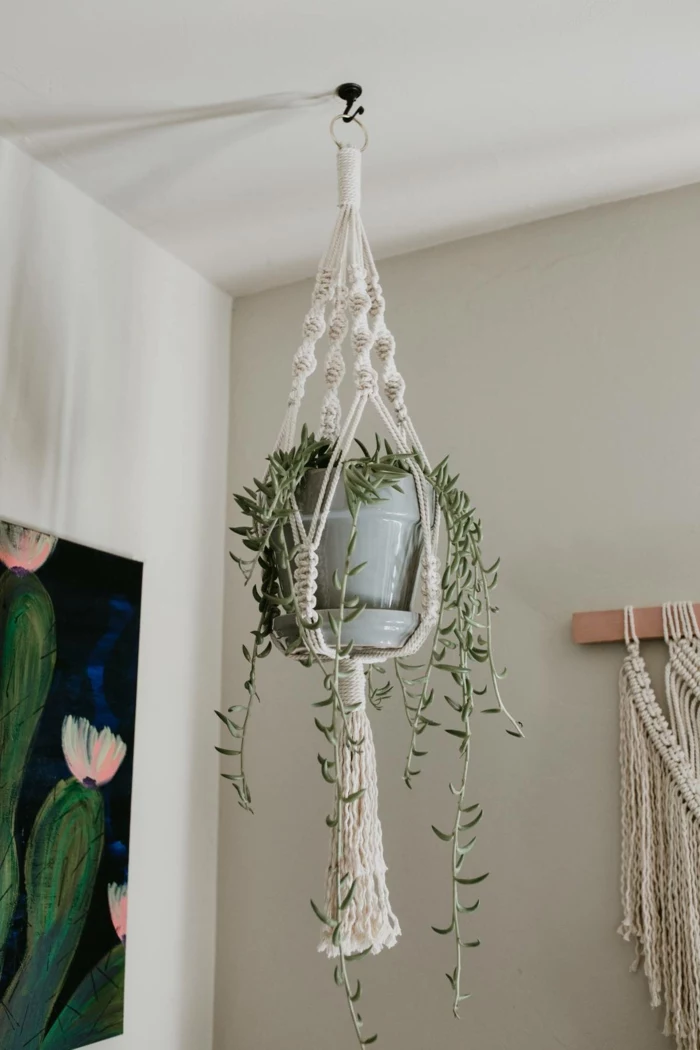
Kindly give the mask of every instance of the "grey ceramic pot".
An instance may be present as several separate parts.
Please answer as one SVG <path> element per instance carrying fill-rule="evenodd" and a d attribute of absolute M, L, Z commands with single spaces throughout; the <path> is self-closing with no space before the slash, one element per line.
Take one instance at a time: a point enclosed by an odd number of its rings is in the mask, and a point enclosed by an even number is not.
<path fill-rule="evenodd" d="M 352 640 L 356 647 L 396 648 L 402 645 L 417 627 L 419 617 L 411 609 L 420 562 L 422 539 L 419 509 L 415 483 L 411 475 L 407 475 L 399 492 L 389 486 L 382 490 L 382 502 L 361 506 L 358 517 L 357 539 L 353 555 L 353 564 L 367 562 L 361 572 L 347 580 L 347 598 L 357 597 L 367 608 L 345 627 L 343 643 Z M 325 639 L 332 644 L 334 640 L 327 622 L 327 614 L 338 610 L 340 595 L 333 582 L 334 572 L 342 576 L 352 525 L 352 520 L 342 479 L 336 489 L 318 551 L 319 558 L 316 603 Z M 309 528 L 326 472 L 323 468 L 308 472 L 297 494 L 297 502 L 305 527 Z M 275 631 L 284 638 L 294 637 L 297 633 L 294 616 L 284 615 L 275 620 Z M 291 582 L 288 575 L 280 579 L 283 592 L 287 597 L 291 592 Z M 286 542 L 293 547 L 290 529 Z"/>

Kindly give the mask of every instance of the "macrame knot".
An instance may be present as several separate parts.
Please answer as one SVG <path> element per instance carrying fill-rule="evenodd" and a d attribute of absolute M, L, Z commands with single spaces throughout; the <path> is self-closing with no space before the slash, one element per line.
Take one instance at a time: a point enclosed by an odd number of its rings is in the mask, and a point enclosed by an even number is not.
<path fill-rule="evenodd" d="M 388 331 L 384 331 L 377 336 L 375 342 L 375 349 L 378 356 L 384 362 L 388 361 L 395 353 L 395 340 L 392 334 Z"/>
<path fill-rule="evenodd" d="M 353 314 L 357 316 L 367 313 L 370 305 L 369 295 L 362 289 L 359 288 L 352 291 L 349 296 L 349 307 Z"/>
<path fill-rule="evenodd" d="M 361 197 L 361 154 L 359 150 L 353 147 L 342 147 L 338 152 L 338 162 L 337 166 L 338 178 L 338 199 L 339 207 L 348 206 L 359 208 Z"/>
<path fill-rule="evenodd" d="M 316 366 L 316 359 L 312 348 L 303 344 L 295 354 L 293 360 L 293 375 L 296 377 L 306 377 L 312 374 Z"/>
<path fill-rule="evenodd" d="M 316 585 L 318 574 L 318 553 L 313 549 L 303 545 L 297 552 L 295 558 L 295 568 L 294 572 L 295 592 L 299 601 L 304 619 L 309 620 L 313 619 L 316 605 Z"/>
<path fill-rule="evenodd" d="M 363 327 L 354 329 L 352 336 L 352 342 L 354 353 L 361 354 L 368 350 L 372 344 L 372 334 L 368 327 Z"/>
<path fill-rule="evenodd" d="M 340 427 L 341 413 L 341 407 L 339 399 L 335 391 L 329 391 L 325 396 L 321 412 L 321 428 L 320 433 L 323 438 L 330 441 L 334 440 L 338 435 Z"/>
<path fill-rule="evenodd" d="M 381 286 L 377 278 L 373 277 L 368 285 L 368 289 L 371 301 L 370 313 L 374 318 L 379 314 L 384 312 L 385 308 L 385 302 Z"/>
<path fill-rule="evenodd" d="M 341 343 L 345 337 L 348 327 L 348 320 L 344 311 L 342 312 L 334 312 L 330 320 L 329 327 L 329 337 L 331 341 Z"/>
<path fill-rule="evenodd" d="M 327 385 L 337 387 L 341 382 L 345 373 L 345 363 L 341 351 L 337 349 L 329 352 L 326 359 L 325 368 L 325 376 Z"/>
<path fill-rule="evenodd" d="M 406 385 L 402 376 L 397 372 L 387 378 L 385 382 L 385 389 L 386 395 L 390 402 L 398 401 L 402 403 Z"/>
<path fill-rule="evenodd" d="M 436 555 L 426 555 L 424 559 L 421 583 L 421 590 L 425 615 L 430 619 L 436 618 L 439 613 L 441 584 L 440 561 Z"/>
<path fill-rule="evenodd" d="M 305 338 L 315 341 L 319 339 L 324 332 L 326 325 L 323 316 L 315 312 L 310 312 L 305 319 L 303 329 L 303 334 Z"/>
<path fill-rule="evenodd" d="M 378 379 L 376 371 L 363 361 L 357 364 L 355 368 L 355 384 L 357 389 L 365 393 L 373 394 L 377 392 L 378 388 Z"/>
<path fill-rule="evenodd" d="M 329 269 L 323 269 L 318 272 L 312 298 L 315 305 L 320 305 L 326 303 L 330 297 L 333 285 L 333 271 Z"/>

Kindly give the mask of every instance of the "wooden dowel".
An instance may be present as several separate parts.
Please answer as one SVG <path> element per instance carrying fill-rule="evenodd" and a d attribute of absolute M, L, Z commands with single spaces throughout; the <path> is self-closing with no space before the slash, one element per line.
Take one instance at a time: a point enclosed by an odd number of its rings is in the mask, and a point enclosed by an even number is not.
<path fill-rule="evenodd" d="M 624 609 L 584 612 L 574 613 L 572 619 L 572 633 L 573 641 L 578 644 L 587 644 L 617 642 L 624 642 Z M 635 627 L 637 635 L 640 639 L 664 639 L 662 606 L 634 608 Z M 700 621 L 700 604 L 694 604 L 695 615 Z"/>

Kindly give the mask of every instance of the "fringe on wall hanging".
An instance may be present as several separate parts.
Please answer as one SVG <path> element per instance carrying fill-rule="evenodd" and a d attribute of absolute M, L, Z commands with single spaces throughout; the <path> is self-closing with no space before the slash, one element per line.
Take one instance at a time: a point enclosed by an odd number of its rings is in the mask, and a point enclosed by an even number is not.
<path fill-rule="evenodd" d="M 700 1037 L 700 634 L 692 603 L 667 603 L 663 609 L 664 635 L 670 653 L 665 676 L 668 720 L 657 700 L 640 650 L 632 608 L 625 609 L 625 640 L 628 652 L 620 674 L 620 740 L 622 835 L 622 863 L 621 886 L 623 918 L 619 931 L 625 939 L 636 941 L 635 970 L 642 964 L 649 983 L 652 1007 L 665 1006 L 664 1034 L 675 1036 L 679 1050 L 699 1050 Z"/>

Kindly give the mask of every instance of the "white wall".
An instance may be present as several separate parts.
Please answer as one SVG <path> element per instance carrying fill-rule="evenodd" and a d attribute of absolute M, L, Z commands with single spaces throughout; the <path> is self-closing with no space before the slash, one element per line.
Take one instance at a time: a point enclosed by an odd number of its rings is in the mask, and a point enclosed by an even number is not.
<path fill-rule="evenodd" d="M 468 959 L 469 1002 L 461 1026 L 450 1017 L 445 971 L 452 968 L 450 950 L 428 927 L 446 922 L 448 884 L 445 851 L 429 830 L 451 806 L 445 780 L 455 764 L 447 736 L 435 732 L 420 780 L 410 794 L 400 781 L 407 729 L 396 700 L 374 719 L 380 775 L 380 802 L 392 900 L 405 932 L 399 947 L 364 963 L 365 1017 L 387 1050 L 471 1047 L 486 1050 L 662 1050 L 661 1019 L 650 1011 L 644 977 L 627 972 L 634 952 L 617 937 L 619 861 L 617 679 L 621 648 L 576 649 L 568 638 L 572 611 L 700 596 L 700 487 L 697 482 L 700 439 L 700 188 L 695 187 L 564 217 L 391 260 L 380 267 L 414 419 L 434 461 L 448 452 L 484 517 L 487 556 L 503 555 L 497 645 L 509 669 L 507 699 L 526 725 L 527 741 L 513 741 L 494 720 L 476 717 L 472 798 L 481 800 L 485 811 L 473 864 L 493 874 L 482 889 L 482 908 L 471 928 L 484 945 Z M 331 967 L 314 949 L 318 930 L 307 900 L 323 896 L 328 793 L 318 773 L 311 701 L 320 695 L 315 675 L 274 656 L 264 665 L 248 760 L 256 817 L 242 814 L 225 785 L 221 816 L 217 1050 L 267 1050 L 354 1046 L 343 997 L 333 986 Z M 311 290 L 301 283 L 240 301 L 234 316 L 231 443 L 231 490 L 262 470 L 263 457 L 276 433 L 289 383 L 289 366 Z M 243 691 L 240 643 L 253 624 L 253 605 L 232 568 L 227 581 L 225 687 L 229 703 Z"/>
<path fill-rule="evenodd" d="M 217 776 L 211 748 L 215 734 L 212 712 L 220 691 L 222 581 L 230 300 L 179 262 L 10 145 L 0 142 L 0 209 L 3 231 L 0 247 L 0 514 L 93 546 L 130 555 L 145 562 L 130 860 L 129 927 L 125 1035 L 109 1044 L 131 1050 L 203 1050 L 210 1045 L 212 1019 L 217 809 Z"/>

